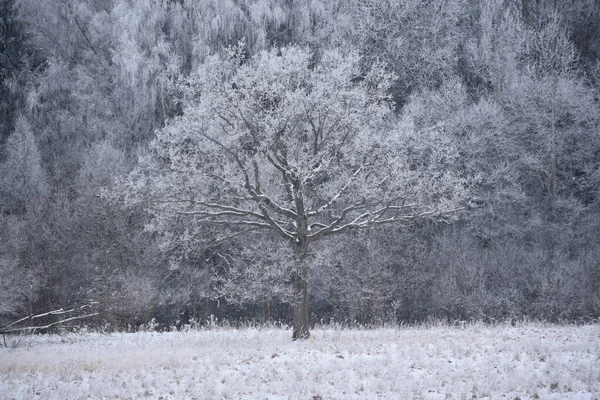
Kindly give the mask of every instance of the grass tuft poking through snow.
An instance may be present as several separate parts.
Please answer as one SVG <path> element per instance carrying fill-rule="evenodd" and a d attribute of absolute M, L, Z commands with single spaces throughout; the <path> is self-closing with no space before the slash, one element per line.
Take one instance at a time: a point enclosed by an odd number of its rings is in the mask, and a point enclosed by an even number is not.
<path fill-rule="evenodd" d="M 476 324 L 459 327 L 438 326 L 368 330 L 314 329 L 310 340 L 291 342 L 291 332 L 282 329 L 210 330 L 163 333 L 154 332 L 26 337 L 17 348 L 0 349 L 0 399 L 266 399 L 577 399 L 600 400 L 600 325 L 558 326 L 531 323 L 517 326 L 504 325 L 490 326 Z"/>

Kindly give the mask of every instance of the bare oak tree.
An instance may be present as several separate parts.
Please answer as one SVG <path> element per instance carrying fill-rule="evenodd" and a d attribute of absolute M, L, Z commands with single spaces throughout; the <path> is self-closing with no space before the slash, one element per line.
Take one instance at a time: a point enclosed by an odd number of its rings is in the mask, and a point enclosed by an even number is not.
<path fill-rule="evenodd" d="M 311 244 L 332 235 L 397 223 L 408 223 L 418 218 L 444 218 L 459 208 L 465 193 L 465 183 L 455 168 L 457 152 L 441 126 L 416 132 L 409 114 L 398 118 L 388 91 L 395 77 L 377 63 L 367 71 L 361 71 L 359 55 L 326 52 L 317 59 L 310 51 L 296 47 L 282 48 L 247 58 L 241 47 L 231 48 L 228 60 L 210 59 L 185 85 L 187 93 L 184 113 L 159 131 L 139 165 L 127 178 L 125 192 L 131 201 L 143 201 L 158 217 L 172 213 L 189 217 L 190 223 L 221 225 L 234 233 L 264 230 L 273 232 L 293 250 L 294 260 L 289 279 L 292 286 L 293 339 L 309 338 L 308 278 Z"/>

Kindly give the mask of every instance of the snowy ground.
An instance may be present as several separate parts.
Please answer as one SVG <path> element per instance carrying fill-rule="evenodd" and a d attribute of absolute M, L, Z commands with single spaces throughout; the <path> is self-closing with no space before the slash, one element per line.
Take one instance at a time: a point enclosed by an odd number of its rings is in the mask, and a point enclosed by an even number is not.
<path fill-rule="evenodd" d="M 461 328 L 441 326 L 414 328 L 363 330 L 320 329 L 312 331 L 313 337 L 307 341 L 291 342 L 291 331 L 278 329 L 216 330 L 164 333 L 133 333 L 30 337 L 23 339 L 16 348 L 0 349 L 0 399 L 135 399 L 139 398 L 166 399 L 438 399 L 600 399 L 600 325 L 576 327 L 529 324 L 513 327 L 509 325 L 489 326 L 475 324 Z"/>

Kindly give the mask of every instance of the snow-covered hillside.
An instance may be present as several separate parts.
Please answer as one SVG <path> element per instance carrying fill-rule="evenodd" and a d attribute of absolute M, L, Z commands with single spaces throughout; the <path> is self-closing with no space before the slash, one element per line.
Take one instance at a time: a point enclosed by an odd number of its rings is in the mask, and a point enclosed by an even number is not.
<path fill-rule="evenodd" d="M 366 330 L 315 329 L 310 340 L 291 342 L 291 332 L 282 329 L 210 330 L 164 333 L 155 332 L 27 337 L 16 348 L 0 349 L 0 399 L 135 399 L 139 398 L 166 399 L 438 399 L 600 399 L 600 326 L 559 326 L 535 324 L 487 326 L 474 324 L 463 327 L 434 326 L 430 327 Z"/>

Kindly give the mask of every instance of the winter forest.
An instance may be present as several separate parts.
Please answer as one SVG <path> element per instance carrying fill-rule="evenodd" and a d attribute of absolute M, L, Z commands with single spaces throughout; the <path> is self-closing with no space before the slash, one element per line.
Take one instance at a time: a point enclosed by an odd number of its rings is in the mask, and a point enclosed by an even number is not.
<path fill-rule="evenodd" d="M 594 0 L 49 0 L 0 0 L 0 327 L 20 317 L 95 302 L 98 313 L 85 323 L 111 330 L 135 329 L 152 321 L 163 328 L 226 321 L 231 324 L 272 322 L 293 325 L 293 338 L 308 338 L 311 325 L 333 323 L 362 326 L 430 321 L 498 321 L 531 319 L 554 322 L 596 320 L 600 313 L 600 4 Z"/>

